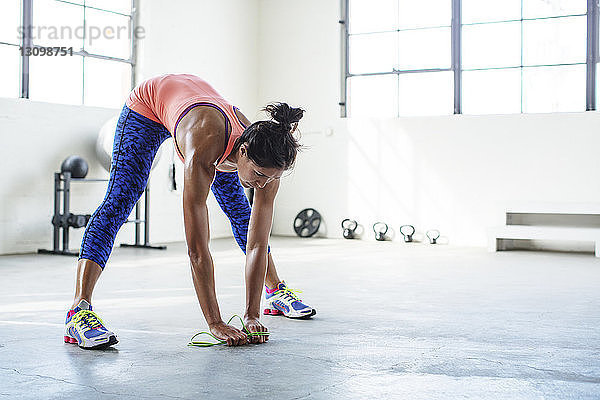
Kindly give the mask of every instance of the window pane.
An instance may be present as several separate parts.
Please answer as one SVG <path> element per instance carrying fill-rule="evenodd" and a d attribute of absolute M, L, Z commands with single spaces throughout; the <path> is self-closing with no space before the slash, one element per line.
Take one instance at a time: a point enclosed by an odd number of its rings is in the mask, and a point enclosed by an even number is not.
<path fill-rule="evenodd" d="M 508 23 L 501 23 L 463 26 L 463 45 L 462 60 L 464 69 L 496 67 L 517 66 L 521 66 L 521 26 L 520 22 L 510 22 Z"/>
<path fill-rule="evenodd" d="M 432 72 L 430 73 L 412 73 L 399 75 L 399 116 L 405 116 L 446 115 L 453 114 L 453 72 Z"/>
<path fill-rule="evenodd" d="M 462 0 L 462 24 L 481 22 L 503 21 L 510 20 L 520 20 L 521 16 L 521 0 L 504 0 L 500 1 L 496 0 Z"/>
<path fill-rule="evenodd" d="M 85 50 L 90 53 L 126 59 L 130 59 L 130 31 L 129 26 L 130 18 L 119 15 L 92 9 L 86 9 L 86 27 L 88 34 L 85 41 Z"/>
<path fill-rule="evenodd" d="M 44 46 L 63 47 L 73 47 L 74 51 L 78 51 L 82 48 L 84 35 L 83 18 L 83 6 L 75 5 L 54 1 L 56 0 L 36 0 L 33 4 L 33 26 L 32 35 L 34 44 Z"/>
<path fill-rule="evenodd" d="M 397 0 L 350 0 L 349 9 L 349 15 L 350 21 L 349 28 L 351 33 L 378 32 L 396 30 L 398 22 L 397 19 L 398 13 L 397 4 Z"/>
<path fill-rule="evenodd" d="M 23 24 L 21 23 L 20 4 L 21 0 L 2 0 L 2 11 L 0 14 L 0 41 L 13 44 L 20 44 L 19 31 L 19 27 Z"/>
<path fill-rule="evenodd" d="M 397 117 L 398 81 L 396 75 L 381 75 L 379 76 L 353 77 L 348 79 L 349 116 L 353 117 Z"/>
<path fill-rule="evenodd" d="M 354 35 L 350 36 L 349 41 L 349 69 L 351 74 L 379 72 L 391 72 L 396 64 L 398 59 L 397 50 L 397 32 L 391 32 L 393 33 Z"/>
<path fill-rule="evenodd" d="M 67 104 L 82 104 L 83 57 L 79 56 L 72 56 L 56 57 L 40 56 L 38 57 L 30 57 L 30 96 L 31 100 L 53 102 Z"/>
<path fill-rule="evenodd" d="M 586 14 L 587 8 L 586 0 L 523 0 L 523 18 L 535 18 L 579 14 Z"/>
<path fill-rule="evenodd" d="M 586 16 L 580 17 L 572 17 L 547 20 L 527 21 L 523 21 L 523 59 L 524 65 L 533 65 L 567 63 L 577 63 L 586 61 Z"/>
<path fill-rule="evenodd" d="M 407 28 L 415 28 L 439 26 L 450 26 L 451 22 L 451 0 L 430 0 L 426 1 L 404 0 L 399 0 L 399 25 L 400 29 Z"/>
<path fill-rule="evenodd" d="M 84 60 L 85 81 L 84 79 L 85 94 L 84 105 L 112 108 L 121 108 L 126 100 L 127 95 L 131 89 L 131 66 L 125 63 L 112 61 L 103 60 L 85 57 Z"/>
<path fill-rule="evenodd" d="M 463 72 L 463 90 L 462 99 L 463 113 L 468 114 L 496 114 L 521 113 L 521 68 L 512 68 L 514 69 L 493 70 L 467 71 Z"/>
<path fill-rule="evenodd" d="M 402 31 L 398 33 L 399 37 L 399 68 L 404 70 L 428 68 L 449 68 L 451 63 L 451 33 L 450 28 L 437 28 L 435 29 L 430 29 L 407 31 Z"/>
<path fill-rule="evenodd" d="M 86 0 L 86 5 L 89 6 L 98 8 L 117 12 L 125 14 L 131 14 L 131 0 Z"/>
<path fill-rule="evenodd" d="M 523 83 L 524 87 L 523 96 L 523 112 L 552 112 L 585 111 L 586 89 L 586 65 L 576 65 L 574 66 L 564 66 L 546 67 L 524 68 L 523 75 Z"/>
<path fill-rule="evenodd" d="M 20 95 L 20 52 L 17 46 L 0 45 L 0 60 L 3 60 L 0 64 L 0 97 L 18 98 Z"/>

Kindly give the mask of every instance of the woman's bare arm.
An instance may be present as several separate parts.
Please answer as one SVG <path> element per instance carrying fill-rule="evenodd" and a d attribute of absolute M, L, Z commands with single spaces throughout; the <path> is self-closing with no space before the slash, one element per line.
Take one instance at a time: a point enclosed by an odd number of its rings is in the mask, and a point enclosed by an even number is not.
<path fill-rule="evenodd" d="M 219 117 L 203 110 L 199 114 L 204 113 L 203 117 L 197 117 L 195 121 L 186 121 L 181 131 L 178 127 L 178 143 L 185 157 L 184 168 L 184 181 L 183 204 L 185 232 L 191 266 L 193 282 L 197 297 L 206 320 L 213 334 L 227 340 L 228 345 L 239 345 L 247 342 L 247 335 L 235 328 L 226 325 L 222 320 L 216 296 L 213 261 L 209 249 L 209 220 L 206 202 L 210 188 L 215 175 L 215 169 L 214 162 L 220 157 L 224 147 L 225 135 L 225 124 Z"/>
<path fill-rule="evenodd" d="M 272 225 L 274 202 L 279 186 L 279 180 L 274 180 L 261 189 L 256 189 L 254 198 L 249 226 L 246 256 L 246 306 L 245 317 L 248 318 L 258 319 L 260 314 L 260 306 L 261 296 L 265 278 L 267 263 L 268 240 Z"/>

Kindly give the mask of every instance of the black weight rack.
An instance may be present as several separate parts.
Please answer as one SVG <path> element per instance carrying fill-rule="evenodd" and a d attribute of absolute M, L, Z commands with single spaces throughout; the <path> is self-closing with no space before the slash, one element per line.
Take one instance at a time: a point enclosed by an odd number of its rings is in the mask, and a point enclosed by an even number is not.
<path fill-rule="evenodd" d="M 70 213 L 70 201 L 71 183 L 105 182 L 109 179 L 72 178 L 70 172 L 56 172 L 54 175 L 54 214 L 52 219 L 53 231 L 53 250 L 38 249 L 38 253 L 77 256 L 80 252 L 69 250 L 69 229 L 84 227 L 90 219 L 90 214 L 78 215 Z M 141 199 L 135 204 L 135 219 L 126 220 L 126 223 L 135 223 L 135 242 L 132 244 L 121 244 L 120 247 L 130 247 L 165 250 L 167 246 L 161 245 L 150 245 L 150 192 L 149 183 L 144 190 L 144 219 L 140 218 L 141 212 Z M 144 224 L 144 231 L 143 244 L 141 241 L 141 225 Z M 62 250 L 60 245 L 62 237 Z M 62 214 L 61 211 L 61 202 L 62 204 Z"/>

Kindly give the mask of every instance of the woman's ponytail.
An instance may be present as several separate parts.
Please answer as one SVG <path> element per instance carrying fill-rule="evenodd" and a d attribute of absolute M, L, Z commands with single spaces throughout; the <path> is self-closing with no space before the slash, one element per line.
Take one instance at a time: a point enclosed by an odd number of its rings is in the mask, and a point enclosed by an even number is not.
<path fill-rule="evenodd" d="M 284 131 L 293 132 L 299 121 L 303 116 L 304 110 L 300 108 L 294 108 L 290 107 L 287 103 L 273 103 L 266 106 L 263 110 L 269 114 L 273 120 L 280 124 Z"/>
<path fill-rule="evenodd" d="M 267 168 L 281 168 L 286 170 L 292 167 L 295 161 L 297 153 L 301 146 L 293 134 L 297 127 L 298 123 L 303 116 L 304 110 L 300 108 L 294 108 L 285 103 L 273 103 L 268 105 L 263 109 L 271 118 L 271 120 L 258 121 L 247 127 L 236 143 L 233 151 L 237 151 L 242 144 L 246 143 L 248 157 L 259 166 Z"/>

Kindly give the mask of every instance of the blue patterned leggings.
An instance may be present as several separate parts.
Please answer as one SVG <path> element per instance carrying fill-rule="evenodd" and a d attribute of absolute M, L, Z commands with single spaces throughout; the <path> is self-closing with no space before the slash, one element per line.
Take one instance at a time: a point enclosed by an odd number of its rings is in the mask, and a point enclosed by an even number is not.
<path fill-rule="evenodd" d="M 83 237 L 79 258 L 92 260 L 104 269 L 111 252 L 117 232 L 127 219 L 146 186 L 153 160 L 161 144 L 171 136 L 164 126 L 143 116 L 125 106 L 118 120 L 115 136 L 108 188 L 104 199 L 89 221 Z M 236 172 L 228 173 L 217 171 L 211 188 L 220 206 L 230 220 L 234 236 L 240 248 L 245 254 L 251 209 Z"/>

